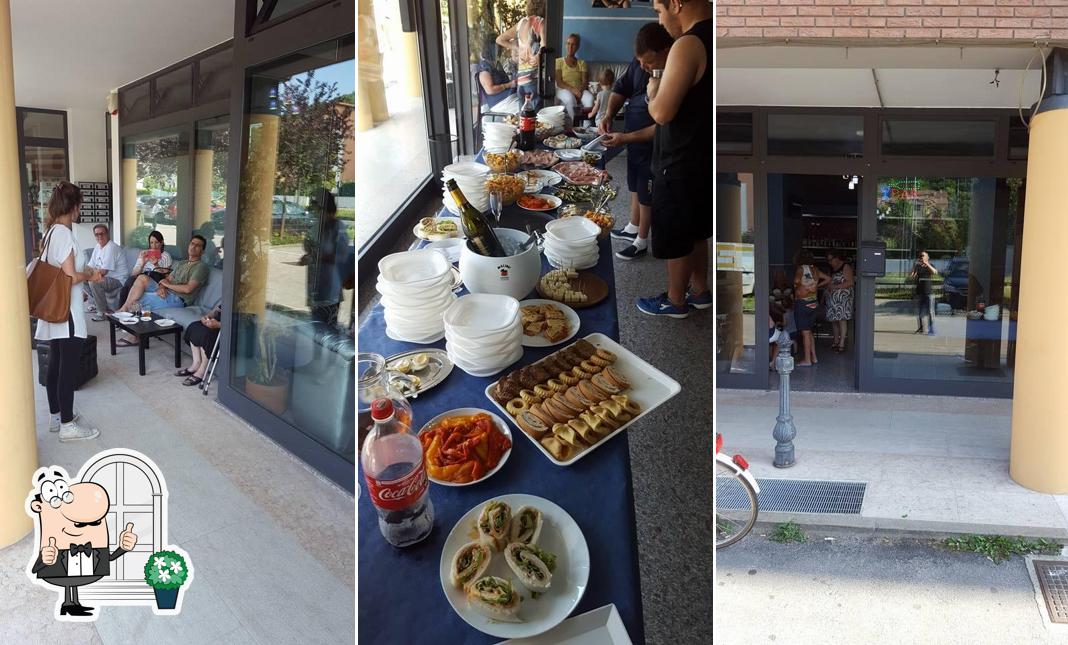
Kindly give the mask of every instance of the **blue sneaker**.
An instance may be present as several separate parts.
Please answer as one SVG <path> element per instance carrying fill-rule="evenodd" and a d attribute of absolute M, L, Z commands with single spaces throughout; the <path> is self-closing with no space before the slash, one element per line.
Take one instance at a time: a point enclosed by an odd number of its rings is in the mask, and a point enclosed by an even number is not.
<path fill-rule="evenodd" d="M 691 293 L 687 293 L 686 299 L 686 303 L 693 308 L 701 310 L 710 308 L 714 305 L 711 290 L 707 290 L 703 294 L 695 295 Z"/>
<path fill-rule="evenodd" d="M 666 292 L 657 296 L 646 298 L 640 298 L 636 300 L 637 308 L 643 313 L 656 316 L 665 316 L 673 318 L 680 319 L 688 317 L 690 310 L 689 306 L 678 307 L 671 303 Z"/>

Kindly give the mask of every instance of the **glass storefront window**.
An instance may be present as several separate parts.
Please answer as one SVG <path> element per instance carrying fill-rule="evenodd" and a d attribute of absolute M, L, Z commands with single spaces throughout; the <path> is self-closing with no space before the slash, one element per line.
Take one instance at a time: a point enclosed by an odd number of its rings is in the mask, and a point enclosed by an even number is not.
<path fill-rule="evenodd" d="M 863 142 L 864 136 L 863 115 L 831 114 L 788 114 L 768 114 L 768 155 L 821 156 L 863 155 Z"/>
<path fill-rule="evenodd" d="M 716 154 L 743 155 L 749 155 L 753 153 L 753 115 L 748 113 L 719 112 L 717 116 L 716 131 Z"/>
<path fill-rule="evenodd" d="M 416 34 L 402 32 L 398 3 L 394 0 L 371 0 L 358 4 L 357 27 L 360 67 L 360 85 L 356 107 L 356 137 L 363 163 L 360 173 L 361 190 L 356 191 L 355 219 L 357 247 L 362 249 L 428 177 L 431 165 L 420 67 L 421 63 Z"/>
<path fill-rule="evenodd" d="M 1014 262 L 1018 240 L 1022 240 L 1022 179 L 897 177 L 879 179 L 877 234 L 887 244 L 887 274 L 875 281 L 875 307 L 874 362 L 876 376 L 922 380 L 974 380 L 1011 382 L 1015 354 L 1016 322 L 1019 281 L 1018 262 Z M 926 263 L 921 262 L 921 253 L 926 254 Z"/>
<path fill-rule="evenodd" d="M 236 241 L 226 241 L 229 264 L 236 270 L 233 312 L 229 315 L 234 331 L 231 353 L 230 386 L 347 461 L 354 462 L 354 305 L 355 253 L 353 232 L 354 198 L 342 194 L 352 161 L 350 141 L 356 116 L 353 107 L 355 64 L 352 59 L 327 64 L 340 51 L 353 51 L 331 42 L 288 58 L 284 63 L 250 72 L 250 102 L 246 116 L 248 143 L 242 166 Z M 294 60 L 303 64 L 294 71 Z"/>
<path fill-rule="evenodd" d="M 755 317 L 755 253 L 753 205 L 754 193 L 753 175 L 748 173 L 718 173 L 717 178 L 717 206 L 716 257 L 717 331 L 717 371 L 721 373 L 754 373 L 755 363 L 757 327 Z"/>
<path fill-rule="evenodd" d="M 198 122 L 196 126 L 195 172 L 197 180 L 194 185 L 193 208 L 193 233 L 202 235 L 207 241 L 202 260 L 217 268 L 223 268 L 225 220 L 226 222 L 227 173 L 229 142 L 229 116 Z"/>
<path fill-rule="evenodd" d="M 187 244 L 191 233 L 186 215 L 191 210 L 183 201 L 187 199 L 185 187 L 193 180 L 189 154 L 188 135 L 184 132 L 169 132 L 124 139 L 124 163 L 136 163 L 136 218 L 123 218 L 123 245 L 143 249 L 148 248 L 148 234 L 157 229 L 163 235 L 166 249 L 176 261 L 187 256 Z"/>
<path fill-rule="evenodd" d="M 882 124 L 882 152 L 886 155 L 909 156 L 962 156 L 991 157 L 994 153 L 996 123 L 992 120 L 925 120 L 883 119 Z"/>

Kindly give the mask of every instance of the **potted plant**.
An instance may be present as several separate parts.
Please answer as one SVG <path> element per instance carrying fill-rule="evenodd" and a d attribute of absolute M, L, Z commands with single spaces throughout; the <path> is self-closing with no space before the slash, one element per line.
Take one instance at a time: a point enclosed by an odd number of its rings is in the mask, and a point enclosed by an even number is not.
<path fill-rule="evenodd" d="M 276 325 L 265 325 L 259 334 L 257 357 L 250 372 L 246 375 L 245 391 L 250 398 L 276 414 L 282 415 L 287 409 L 287 394 L 289 383 L 284 369 L 278 369 L 277 340 L 281 331 Z"/>
<path fill-rule="evenodd" d="M 190 567 L 184 556 L 172 550 L 161 550 L 152 554 L 144 568 L 146 583 L 154 589 L 157 609 L 161 611 L 172 611 L 177 609 L 180 589 L 190 578 L 191 572 Z"/>

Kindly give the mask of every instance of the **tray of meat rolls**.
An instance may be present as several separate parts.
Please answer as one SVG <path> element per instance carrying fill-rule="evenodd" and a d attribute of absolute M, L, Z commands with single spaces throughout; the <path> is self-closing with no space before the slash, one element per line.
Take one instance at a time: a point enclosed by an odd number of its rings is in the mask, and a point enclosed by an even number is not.
<path fill-rule="evenodd" d="M 511 372 L 486 388 L 486 395 L 553 464 L 568 467 L 592 452 L 635 422 L 679 393 L 682 389 L 676 381 L 603 334 L 595 333 L 577 341 L 532 364 Z"/>

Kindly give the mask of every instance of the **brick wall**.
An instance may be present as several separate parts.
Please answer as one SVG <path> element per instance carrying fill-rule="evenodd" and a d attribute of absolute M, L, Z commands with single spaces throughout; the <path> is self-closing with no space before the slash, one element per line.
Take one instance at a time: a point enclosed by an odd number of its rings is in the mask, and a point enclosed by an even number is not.
<path fill-rule="evenodd" d="M 755 39 L 830 39 L 867 40 L 871 39 L 928 41 L 935 40 L 1051 41 L 1068 42 L 1068 0 L 717 0 L 717 35 L 722 38 Z"/>

